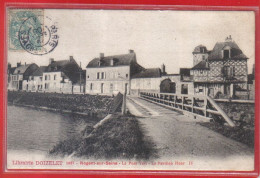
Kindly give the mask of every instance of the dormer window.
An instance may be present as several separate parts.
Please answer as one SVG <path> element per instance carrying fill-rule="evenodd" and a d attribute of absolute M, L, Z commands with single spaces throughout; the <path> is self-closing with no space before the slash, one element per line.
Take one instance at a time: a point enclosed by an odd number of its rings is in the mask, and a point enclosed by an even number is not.
<path fill-rule="evenodd" d="M 100 66 L 100 61 L 98 61 L 98 66 Z"/>
<path fill-rule="evenodd" d="M 230 58 L 230 50 L 224 50 L 223 55 L 224 53 L 223 58 Z"/>
<path fill-rule="evenodd" d="M 222 50 L 222 55 L 223 59 L 231 58 L 231 47 L 229 46 L 225 46 Z"/>

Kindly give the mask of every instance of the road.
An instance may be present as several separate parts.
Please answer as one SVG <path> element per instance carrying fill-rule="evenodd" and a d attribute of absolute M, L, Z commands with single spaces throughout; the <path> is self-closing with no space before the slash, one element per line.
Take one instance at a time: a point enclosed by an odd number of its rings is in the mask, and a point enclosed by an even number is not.
<path fill-rule="evenodd" d="M 253 161 L 254 150 L 243 144 L 228 138 L 224 136 L 198 124 L 197 120 L 193 119 L 169 109 L 160 106 L 142 99 L 135 97 L 128 97 L 127 102 L 127 108 L 133 115 L 139 116 L 139 120 L 147 137 L 148 137 L 155 143 L 159 159 L 164 160 L 171 158 L 175 158 L 204 159 L 210 159 L 233 158 L 238 157 L 243 159 L 244 157 L 249 160 Z"/>

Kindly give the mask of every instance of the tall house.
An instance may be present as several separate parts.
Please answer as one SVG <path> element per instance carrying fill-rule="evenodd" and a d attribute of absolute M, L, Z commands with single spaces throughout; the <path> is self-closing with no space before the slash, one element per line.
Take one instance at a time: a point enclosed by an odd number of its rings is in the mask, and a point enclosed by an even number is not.
<path fill-rule="evenodd" d="M 100 53 L 100 56 L 97 58 L 95 58 L 89 62 L 86 68 L 86 93 L 95 94 L 115 94 L 119 92 L 123 93 L 125 92 L 130 93 L 130 80 L 133 75 L 143 70 L 143 67 L 138 64 L 136 59 L 136 55 L 133 50 L 129 50 L 129 54 L 125 54 L 110 56 L 105 56 L 104 53 Z"/>
<path fill-rule="evenodd" d="M 200 45 L 196 47 L 195 48 L 193 52 L 193 66 L 197 65 L 199 62 L 204 61 L 207 59 L 208 59 L 209 50 L 208 52 L 207 49 L 204 45 Z"/>
<path fill-rule="evenodd" d="M 193 80 L 194 84 L 195 94 L 202 94 L 210 96 L 216 98 L 220 97 L 225 98 L 234 97 L 236 96 L 236 92 L 246 90 L 247 88 L 247 59 L 248 59 L 236 43 L 236 42 L 232 40 L 231 36 L 228 36 L 224 42 L 217 42 L 214 47 L 212 51 L 208 51 L 205 59 L 199 60 L 194 60 L 195 64 L 191 69 L 191 73 Z M 202 55 L 202 53 L 193 53 L 194 56 L 193 59 L 201 59 L 196 55 Z M 194 51 L 197 51 L 196 47 Z"/>

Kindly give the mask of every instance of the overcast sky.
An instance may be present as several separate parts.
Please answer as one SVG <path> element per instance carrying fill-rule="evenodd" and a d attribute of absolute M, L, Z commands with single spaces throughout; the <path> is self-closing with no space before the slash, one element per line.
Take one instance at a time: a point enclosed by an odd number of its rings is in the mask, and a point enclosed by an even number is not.
<path fill-rule="evenodd" d="M 153 11 L 93 10 L 45 10 L 44 14 L 51 17 L 53 21 L 58 23 L 59 44 L 51 53 L 41 56 L 33 55 L 25 51 L 14 52 L 14 51 L 8 53 L 8 59 L 14 67 L 18 61 L 29 63 L 34 62 L 40 66 L 48 64 L 50 58 L 57 60 L 67 59 L 72 55 L 77 62 L 82 64 L 83 70 L 90 60 L 99 56 L 99 53 L 105 53 L 105 56 L 128 53 L 128 49 L 133 49 L 136 53 L 138 63 L 147 68 L 154 67 L 160 67 L 164 62 L 167 73 L 178 73 L 180 67 L 192 67 L 192 51 L 197 45 L 204 44 L 209 50 L 213 49 L 216 42 L 224 41 L 227 36 L 231 35 L 234 40 L 249 59 L 249 72 L 252 72 L 252 65 L 255 59 L 255 21 L 253 12 L 223 11 L 219 12 L 213 11 Z"/>

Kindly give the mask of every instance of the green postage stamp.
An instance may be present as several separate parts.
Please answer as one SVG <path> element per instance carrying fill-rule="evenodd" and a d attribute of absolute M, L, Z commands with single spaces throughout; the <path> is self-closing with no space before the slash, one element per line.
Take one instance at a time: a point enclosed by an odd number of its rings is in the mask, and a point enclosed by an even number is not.
<path fill-rule="evenodd" d="M 33 9 L 29 10 L 23 9 L 9 9 L 8 14 L 8 20 L 9 34 L 8 38 L 9 44 L 9 50 L 20 51 L 26 51 L 32 54 L 37 55 L 43 55 L 48 53 L 52 51 L 56 47 L 58 43 L 57 26 L 53 23 L 51 18 L 44 16 L 44 10 L 40 9 Z"/>

